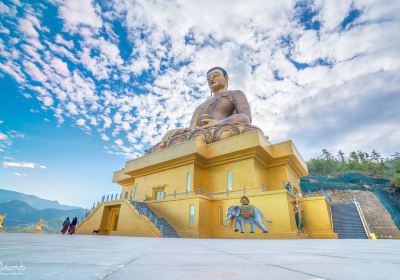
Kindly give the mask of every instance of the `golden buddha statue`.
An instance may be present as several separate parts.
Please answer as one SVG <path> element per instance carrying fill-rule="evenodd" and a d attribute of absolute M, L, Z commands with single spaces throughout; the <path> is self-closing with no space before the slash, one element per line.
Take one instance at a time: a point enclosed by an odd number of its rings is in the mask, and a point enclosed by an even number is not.
<path fill-rule="evenodd" d="M 0 234 L 3 230 L 3 223 L 6 217 L 6 215 L 0 215 Z"/>
<path fill-rule="evenodd" d="M 213 67 L 207 73 L 207 78 L 208 84 L 213 94 L 211 98 L 207 99 L 203 104 L 199 105 L 195 111 L 189 128 L 201 127 L 218 124 L 227 123 L 240 123 L 251 124 L 251 117 L 250 106 L 244 93 L 241 90 L 227 91 L 229 78 L 227 73 L 222 67 Z"/>
<path fill-rule="evenodd" d="M 259 128 L 250 125 L 252 120 L 250 107 L 246 97 L 242 90 L 227 90 L 229 79 L 227 72 L 222 67 L 213 67 L 207 73 L 207 79 L 209 87 L 212 93 L 211 97 L 197 107 L 193 115 L 189 128 L 185 128 L 175 129 L 168 132 L 159 143 L 147 150 L 146 153 L 150 153 L 188 140 L 200 137 L 207 143 L 210 143 L 249 131 L 254 130 Z"/>
<path fill-rule="evenodd" d="M 36 225 L 35 224 L 34 231 L 36 233 L 41 233 L 42 229 L 42 226 L 44 222 L 43 218 L 40 218 L 40 219 Z"/>

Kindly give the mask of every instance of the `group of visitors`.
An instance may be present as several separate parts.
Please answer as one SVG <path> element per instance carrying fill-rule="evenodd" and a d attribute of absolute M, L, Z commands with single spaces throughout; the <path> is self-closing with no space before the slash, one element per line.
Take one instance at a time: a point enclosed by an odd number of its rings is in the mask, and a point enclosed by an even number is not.
<path fill-rule="evenodd" d="M 73 235 L 75 233 L 75 229 L 78 222 L 78 218 L 76 217 L 74 217 L 71 222 L 68 216 L 65 221 L 63 223 L 63 227 L 61 231 L 62 234 L 64 234 L 68 232 L 68 234 Z"/>

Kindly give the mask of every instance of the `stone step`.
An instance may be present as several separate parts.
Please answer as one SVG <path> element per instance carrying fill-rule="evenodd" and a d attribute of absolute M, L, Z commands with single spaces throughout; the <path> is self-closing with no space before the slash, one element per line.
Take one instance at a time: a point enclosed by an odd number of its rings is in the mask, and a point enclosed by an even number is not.
<path fill-rule="evenodd" d="M 175 230 L 171 230 L 165 231 L 163 229 L 162 233 L 163 235 L 170 234 L 177 234 Z"/>
<path fill-rule="evenodd" d="M 152 219 L 150 219 L 151 222 L 159 228 L 162 227 L 162 236 L 165 237 L 169 238 L 170 237 L 179 238 L 175 229 L 163 218 L 158 218 L 158 216 L 150 209 L 146 203 L 142 202 L 136 202 L 136 206 L 140 209 L 141 208 L 145 208 L 147 213 L 151 214 Z M 154 219 L 154 217 L 157 221 L 157 224 Z"/>
<path fill-rule="evenodd" d="M 354 232 L 365 232 L 364 228 L 334 228 L 334 231 L 337 232 L 351 231 Z"/>
<path fill-rule="evenodd" d="M 336 227 L 363 227 L 362 223 L 352 223 L 354 224 L 348 223 L 337 223 L 333 226 Z"/>
<path fill-rule="evenodd" d="M 339 234 L 339 239 L 367 239 L 369 238 L 365 235 L 349 235 L 351 234 L 347 235 L 348 234 L 344 235 Z"/>
<path fill-rule="evenodd" d="M 333 224 L 334 231 L 337 233 L 340 239 L 366 239 L 367 237 L 360 217 L 357 208 L 354 204 L 340 204 L 338 205 L 331 205 Z"/>

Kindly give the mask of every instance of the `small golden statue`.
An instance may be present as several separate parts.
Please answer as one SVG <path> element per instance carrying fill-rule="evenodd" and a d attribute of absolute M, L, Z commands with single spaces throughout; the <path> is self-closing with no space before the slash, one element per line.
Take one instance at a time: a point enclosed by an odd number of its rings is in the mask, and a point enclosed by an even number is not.
<path fill-rule="evenodd" d="M 6 215 L 0 215 L 0 233 L 3 232 L 3 223 L 6 217 Z"/>
<path fill-rule="evenodd" d="M 227 73 L 222 67 L 213 67 L 207 73 L 207 79 L 209 87 L 212 93 L 211 97 L 197 107 L 193 115 L 189 128 L 174 129 L 167 132 L 160 142 L 146 151 L 146 153 L 151 153 L 174 145 L 183 142 L 196 138 L 200 138 L 207 144 L 247 132 L 260 129 L 251 125 L 252 118 L 249 104 L 243 91 L 237 90 L 227 90 L 229 78 Z"/>
<path fill-rule="evenodd" d="M 40 218 L 40 219 L 34 228 L 34 232 L 37 233 L 41 233 L 42 229 L 42 226 L 44 222 L 43 218 Z"/>

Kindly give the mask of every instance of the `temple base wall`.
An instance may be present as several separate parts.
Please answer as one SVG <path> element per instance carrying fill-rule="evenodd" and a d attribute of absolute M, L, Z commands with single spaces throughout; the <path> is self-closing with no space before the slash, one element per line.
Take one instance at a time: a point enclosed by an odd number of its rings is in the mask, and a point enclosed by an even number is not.
<path fill-rule="evenodd" d="M 139 215 L 133 207 L 129 204 L 128 200 L 144 202 L 159 218 L 165 218 L 180 237 L 203 238 L 338 238 L 332 229 L 332 222 L 329 205 L 324 197 L 302 198 L 299 183 L 301 177 L 308 174 L 307 167 L 293 143 L 289 141 L 273 144 L 258 130 L 231 137 L 209 144 L 199 139 L 193 139 L 126 162 L 124 169 L 114 173 L 113 181 L 121 186 L 123 199 L 115 205 L 109 202 L 101 204 L 79 228 L 79 233 L 91 234 L 94 229 L 101 228 L 102 234 L 113 235 L 160 236 L 160 232 L 143 216 Z M 240 199 L 244 194 L 248 197 L 251 205 L 259 209 L 269 223 L 263 221 L 270 233 L 262 233 L 261 229 L 255 227 L 255 233 L 251 234 L 248 223 L 246 227 L 246 233 L 235 232 L 231 222 L 224 226 L 227 211 L 230 206 L 240 205 Z M 295 219 L 295 202 L 302 204 L 303 209 L 304 227 L 301 233 Z M 292 186 L 287 189 L 283 186 L 290 181 Z"/>

